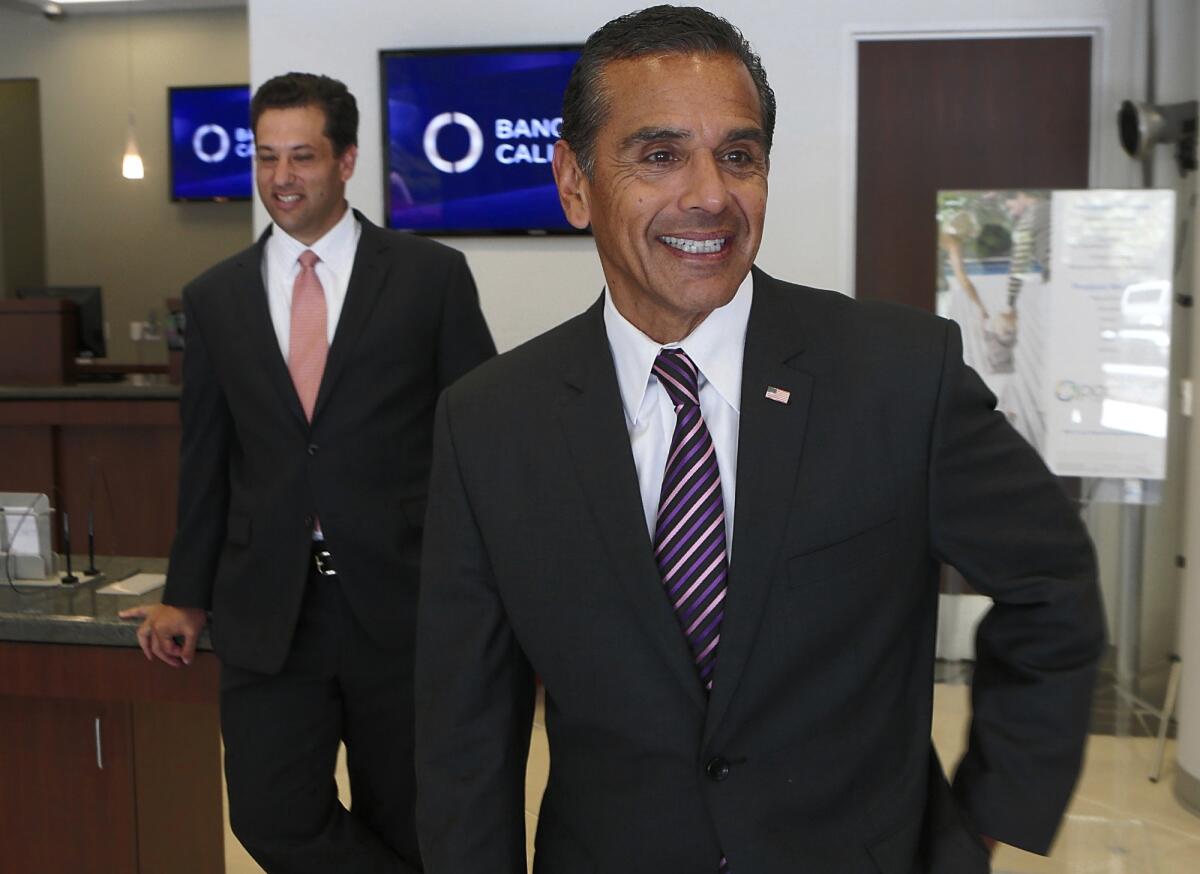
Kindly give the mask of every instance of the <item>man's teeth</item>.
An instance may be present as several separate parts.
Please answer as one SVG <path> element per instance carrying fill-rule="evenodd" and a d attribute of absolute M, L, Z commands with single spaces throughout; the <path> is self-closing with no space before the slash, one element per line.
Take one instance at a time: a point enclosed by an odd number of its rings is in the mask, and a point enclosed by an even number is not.
<path fill-rule="evenodd" d="M 301 198 L 299 194 L 293 194 L 289 195 L 277 195 L 277 198 L 281 201 L 290 203 L 297 201 Z"/>
<path fill-rule="evenodd" d="M 720 238 L 704 240 L 694 240 L 669 236 L 663 236 L 659 238 L 665 244 L 689 254 L 717 253 L 725 246 L 726 238 Z"/>

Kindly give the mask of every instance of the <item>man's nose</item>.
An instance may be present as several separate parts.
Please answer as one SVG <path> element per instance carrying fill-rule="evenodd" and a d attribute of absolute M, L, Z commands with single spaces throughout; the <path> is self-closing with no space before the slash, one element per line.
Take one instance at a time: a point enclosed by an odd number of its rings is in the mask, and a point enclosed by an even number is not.
<path fill-rule="evenodd" d="M 700 151 L 691 156 L 685 169 L 685 185 L 680 205 L 684 210 L 698 209 L 714 214 L 720 213 L 726 208 L 729 198 L 727 180 L 715 156 L 711 153 Z"/>
<path fill-rule="evenodd" d="M 285 157 L 279 159 L 275 165 L 272 178 L 273 183 L 278 186 L 285 185 L 293 178 L 293 169 L 289 160 Z"/>

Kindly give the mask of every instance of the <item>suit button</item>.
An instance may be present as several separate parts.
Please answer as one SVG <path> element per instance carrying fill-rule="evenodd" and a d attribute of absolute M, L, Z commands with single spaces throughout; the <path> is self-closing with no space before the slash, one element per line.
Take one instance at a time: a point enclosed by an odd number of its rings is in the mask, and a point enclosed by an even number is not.
<path fill-rule="evenodd" d="M 319 449 L 318 445 L 314 443 L 315 444 L 308 444 L 307 451 L 310 456 L 316 455 Z"/>
<path fill-rule="evenodd" d="M 715 782 L 720 782 L 726 779 L 730 773 L 730 765 L 729 761 L 719 755 L 709 760 L 705 768 L 708 777 Z"/>

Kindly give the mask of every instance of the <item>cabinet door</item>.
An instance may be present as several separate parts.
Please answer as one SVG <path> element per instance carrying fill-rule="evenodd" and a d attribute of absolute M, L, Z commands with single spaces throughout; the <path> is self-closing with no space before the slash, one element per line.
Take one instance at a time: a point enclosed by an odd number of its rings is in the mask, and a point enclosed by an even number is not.
<path fill-rule="evenodd" d="M 136 874 L 137 865 L 130 713 L 127 703 L 76 701 L 0 696 L 0 827 L 4 870 L 70 874 L 91 871 L 113 874 Z"/>

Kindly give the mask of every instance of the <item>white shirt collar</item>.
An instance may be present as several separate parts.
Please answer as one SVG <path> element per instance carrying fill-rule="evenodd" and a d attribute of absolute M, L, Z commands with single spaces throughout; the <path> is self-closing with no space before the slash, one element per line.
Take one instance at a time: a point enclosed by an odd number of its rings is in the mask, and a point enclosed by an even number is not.
<path fill-rule="evenodd" d="M 710 383 L 725 402 L 739 413 L 745 339 L 753 295 L 752 274 L 748 273 L 728 304 L 713 311 L 682 341 L 667 345 L 682 347 L 696 364 L 704 380 Z M 649 385 L 653 363 L 663 346 L 646 335 L 626 319 L 616 308 L 609 291 L 606 287 L 603 314 L 607 336 L 614 361 L 622 402 L 628 423 L 635 424 Z"/>
<path fill-rule="evenodd" d="M 268 244 L 274 255 L 272 267 L 281 271 L 281 276 L 287 276 L 294 269 L 300 255 L 309 248 L 331 269 L 339 273 L 352 265 L 357 245 L 357 220 L 348 205 L 341 218 L 329 231 L 310 246 L 297 240 L 277 225 L 273 225 Z"/>

